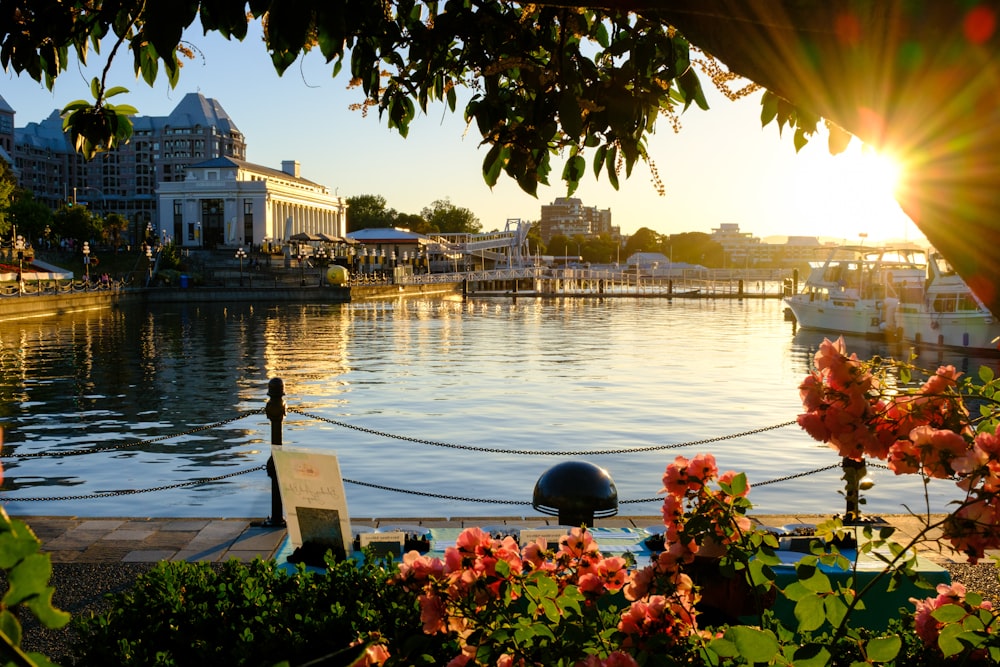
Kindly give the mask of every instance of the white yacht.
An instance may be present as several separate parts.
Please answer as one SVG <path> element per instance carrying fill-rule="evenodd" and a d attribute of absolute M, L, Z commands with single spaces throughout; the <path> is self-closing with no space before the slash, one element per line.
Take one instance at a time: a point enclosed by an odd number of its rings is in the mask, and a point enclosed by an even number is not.
<path fill-rule="evenodd" d="M 996 353 L 1000 342 L 1000 323 L 973 293 L 942 256 L 936 253 L 910 248 L 872 248 L 842 246 L 833 250 L 826 261 L 814 263 L 801 291 L 785 296 L 784 301 L 800 327 L 841 333 L 883 337 L 928 346 L 957 348 Z"/>

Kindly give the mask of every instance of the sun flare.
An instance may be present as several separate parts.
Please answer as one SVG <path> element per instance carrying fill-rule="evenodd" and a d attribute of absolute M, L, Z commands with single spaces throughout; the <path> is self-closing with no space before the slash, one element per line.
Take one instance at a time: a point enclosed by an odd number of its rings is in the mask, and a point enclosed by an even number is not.
<path fill-rule="evenodd" d="M 897 198 L 904 175 L 904 165 L 890 154 L 877 152 L 855 140 L 844 153 L 833 157 L 828 178 L 833 191 L 837 192 L 848 218 L 844 223 L 845 239 L 860 236 L 876 241 L 911 239 L 922 236 L 900 207 Z"/>

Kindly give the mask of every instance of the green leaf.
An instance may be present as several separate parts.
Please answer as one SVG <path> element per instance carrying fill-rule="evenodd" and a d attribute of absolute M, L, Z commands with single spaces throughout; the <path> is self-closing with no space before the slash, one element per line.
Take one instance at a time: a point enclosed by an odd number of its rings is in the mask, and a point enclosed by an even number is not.
<path fill-rule="evenodd" d="M 7 609 L 0 609 L 0 632 L 10 640 L 14 645 L 19 646 L 21 642 L 22 632 L 21 626 L 17 618 Z"/>
<path fill-rule="evenodd" d="M 567 183 L 568 191 L 566 196 L 570 196 L 577 188 L 579 183 L 586 171 L 586 163 L 583 157 L 579 155 L 575 155 L 567 161 L 564 167 L 562 175 L 562 180 Z"/>
<path fill-rule="evenodd" d="M 955 604 L 945 604 L 934 610 L 931 615 L 936 620 L 945 624 L 959 621 L 967 615 L 967 611 L 962 606 Z"/>
<path fill-rule="evenodd" d="M 901 649 L 902 641 L 899 636 L 888 636 L 890 637 L 874 638 L 869 641 L 866 648 L 869 659 L 876 662 L 888 662 L 895 659 Z"/>
<path fill-rule="evenodd" d="M 979 377 L 982 382 L 987 383 L 991 382 L 995 376 L 994 371 L 988 366 L 983 365 L 979 369 Z"/>
<path fill-rule="evenodd" d="M 804 597 L 796 602 L 794 609 L 794 615 L 798 622 L 798 627 L 800 631 L 812 631 L 821 627 L 826 620 L 826 616 L 824 606 L 823 599 L 818 596 L 813 595 Z"/>
<path fill-rule="evenodd" d="M 726 630 L 724 637 L 735 644 L 740 655 L 752 663 L 756 662 L 767 663 L 779 652 L 780 646 L 775 636 L 770 632 L 747 626 L 732 626 Z"/>
<path fill-rule="evenodd" d="M 827 648 L 818 644 L 806 644 L 795 649 L 792 663 L 797 667 L 826 667 L 831 664 L 831 654 Z"/>
<path fill-rule="evenodd" d="M 947 625 L 941 628 L 938 639 L 938 646 L 946 658 L 961 653 L 964 649 L 964 644 L 958 639 L 963 633 L 963 628 L 959 625 L 956 624 L 952 625 Z"/>

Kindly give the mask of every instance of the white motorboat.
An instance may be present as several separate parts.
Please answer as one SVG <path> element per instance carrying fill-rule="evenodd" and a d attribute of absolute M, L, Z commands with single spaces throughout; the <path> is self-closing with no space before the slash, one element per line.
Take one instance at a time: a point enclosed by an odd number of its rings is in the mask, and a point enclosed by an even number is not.
<path fill-rule="evenodd" d="M 842 246 L 833 250 L 826 261 L 814 263 L 801 291 L 784 296 L 785 303 L 800 327 L 840 333 L 880 337 L 932 347 L 949 347 L 996 353 L 1000 342 L 1000 322 L 979 300 L 943 257 L 936 253 L 907 248 L 871 248 Z"/>

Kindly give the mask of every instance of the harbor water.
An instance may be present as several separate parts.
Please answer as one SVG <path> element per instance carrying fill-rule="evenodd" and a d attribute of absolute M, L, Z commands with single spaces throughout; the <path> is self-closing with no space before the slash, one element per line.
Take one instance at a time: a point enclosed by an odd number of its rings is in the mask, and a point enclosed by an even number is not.
<path fill-rule="evenodd" d="M 606 469 L 617 485 L 620 515 L 657 515 L 663 470 L 678 455 L 713 452 L 721 468 L 747 472 L 755 511 L 762 513 L 840 513 L 844 508 L 838 456 L 793 424 L 801 409 L 797 389 L 824 334 L 794 329 L 778 299 L 485 298 L 419 298 L 323 305 L 180 304 L 87 311 L 48 318 L 0 322 L 0 425 L 4 430 L 2 503 L 12 515 L 113 517 L 267 517 L 271 508 L 271 483 L 263 469 L 270 452 L 271 425 L 263 413 L 269 379 L 282 378 L 288 411 L 282 427 L 283 444 L 337 454 L 352 517 L 540 516 L 530 505 L 535 481 L 550 467 L 567 460 L 586 460 Z M 865 512 L 890 513 L 925 510 L 922 481 L 873 467 Z M 916 362 L 928 368 L 951 363 L 967 373 L 998 362 L 954 352 L 921 352 Z M 905 353 L 864 339 L 848 339 L 849 349 L 862 357 Z M 942 511 L 957 493 L 949 482 L 929 486 L 931 511 Z"/>

